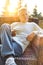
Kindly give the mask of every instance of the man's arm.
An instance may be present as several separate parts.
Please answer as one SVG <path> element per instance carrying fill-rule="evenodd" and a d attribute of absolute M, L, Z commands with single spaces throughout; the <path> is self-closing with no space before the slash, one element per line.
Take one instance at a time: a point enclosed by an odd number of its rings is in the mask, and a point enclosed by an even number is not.
<path fill-rule="evenodd" d="M 15 22 L 11 24 L 11 28 L 12 36 L 15 36 L 16 34 L 16 27 L 15 27 L 17 24 L 17 22 Z"/>
<path fill-rule="evenodd" d="M 26 38 L 28 41 L 32 41 L 36 34 L 33 32 L 29 34 Z"/>

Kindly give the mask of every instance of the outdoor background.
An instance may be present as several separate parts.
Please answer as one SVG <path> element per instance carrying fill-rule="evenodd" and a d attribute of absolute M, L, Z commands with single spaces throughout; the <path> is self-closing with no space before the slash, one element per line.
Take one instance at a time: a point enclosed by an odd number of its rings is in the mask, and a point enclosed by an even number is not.
<path fill-rule="evenodd" d="M 1 24 L 5 23 L 9 23 L 10 24 L 17 21 L 20 21 L 18 15 L 18 9 L 22 7 L 26 7 L 26 8 L 28 12 L 29 18 L 28 22 L 32 22 L 33 21 L 37 23 L 42 29 L 43 27 L 43 0 L 0 0 L 0 27 L 1 25 Z"/>

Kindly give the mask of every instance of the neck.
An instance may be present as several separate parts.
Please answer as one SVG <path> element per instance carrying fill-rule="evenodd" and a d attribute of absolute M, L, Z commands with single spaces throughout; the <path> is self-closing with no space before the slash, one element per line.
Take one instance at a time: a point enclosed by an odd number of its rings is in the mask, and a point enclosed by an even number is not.
<path fill-rule="evenodd" d="M 21 23 L 26 23 L 26 21 L 21 21 Z"/>

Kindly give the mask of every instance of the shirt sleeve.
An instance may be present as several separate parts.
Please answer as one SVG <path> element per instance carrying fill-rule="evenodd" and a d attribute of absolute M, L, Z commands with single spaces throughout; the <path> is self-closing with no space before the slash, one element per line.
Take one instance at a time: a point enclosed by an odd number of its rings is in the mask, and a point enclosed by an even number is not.
<path fill-rule="evenodd" d="M 15 26 L 16 27 L 18 22 L 15 22 L 11 24 L 11 31 L 15 30 Z"/>
<path fill-rule="evenodd" d="M 38 31 L 42 31 L 43 30 L 40 26 L 33 22 L 33 29 Z"/>

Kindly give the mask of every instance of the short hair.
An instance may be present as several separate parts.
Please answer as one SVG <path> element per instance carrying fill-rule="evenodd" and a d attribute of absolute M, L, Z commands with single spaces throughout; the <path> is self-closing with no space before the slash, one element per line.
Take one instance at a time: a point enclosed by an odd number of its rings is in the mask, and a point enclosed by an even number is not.
<path fill-rule="evenodd" d="M 18 16 L 21 12 L 26 11 L 28 13 L 27 9 L 25 8 L 27 7 L 21 7 L 18 11 Z"/>

